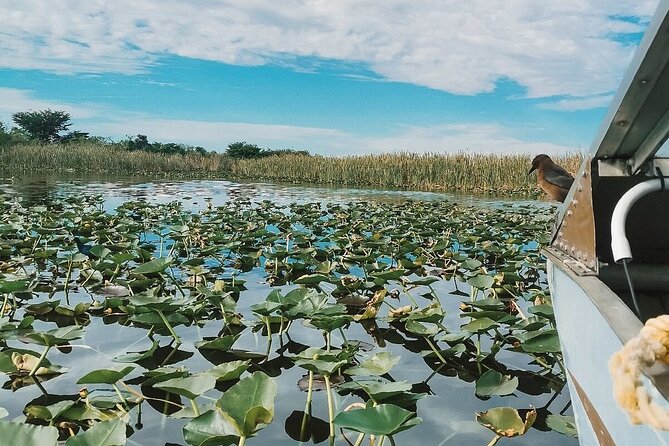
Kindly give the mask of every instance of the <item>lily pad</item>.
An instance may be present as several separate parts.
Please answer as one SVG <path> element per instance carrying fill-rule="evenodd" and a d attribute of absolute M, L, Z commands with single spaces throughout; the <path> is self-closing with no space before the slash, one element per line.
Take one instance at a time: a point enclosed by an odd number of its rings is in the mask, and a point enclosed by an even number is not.
<path fill-rule="evenodd" d="M 481 396 L 502 395 L 508 395 L 514 392 L 518 386 L 518 378 L 503 375 L 495 370 L 487 370 L 476 382 L 476 394 Z"/>
<path fill-rule="evenodd" d="M 422 422 L 421 418 L 415 416 L 415 413 L 391 404 L 381 404 L 376 406 L 339 413 L 334 419 L 334 423 L 342 428 L 351 430 L 362 433 L 376 435 L 394 435 L 417 425 Z"/>
<path fill-rule="evenodd" d="M 274 380 L 262 372 L 255 372 L 249 377 L 243 379 L 227 390 L 217 402 L 217 406 L 229 417 L 236 429 L 239 436 L 250 437 L 258 430 L 260 425 L 270 424 L 274 416 L 274 401 L 277 391 L 277 386 Z"/>
<path fill-rule="evenodd" d="M 535 421 L 537 414 L 536 410 L 533 409 L 527 412 L 525 420 L 522 420 L 517 409 L 506 407 L 498 407 L 476 414 L 477 421 L 485 427 L 491 430 L 496 434 L 503 437 L 513 437 L 525 434 Z"/>
<path fill-rule="evenodd" d="M 216 383 L 216 377 L 206 373 L 199 374 L 183 377 L 174 378 L 154 384 L 153 388 L 158 388 L 175 394 L 180 395 L 192 400 L 210 390 L 214 388 Z"/>
<path fill-rule="evenodd" d="M 37 426 L 28 424 L 0 421 L 0 437 L 5 445 L 28 445 L 51 446 L 56 446 L 58 437 L 58 431 L 56 427 Z"/>
<path fill-rule="evenodd" d="M 76 384 L 113 384 L 122 379 L 132 371 L 134 370 L 134 366 L 128 366 L 120 370 L 106 369 L 99 369 L 89 372 L 78 380 Z"/>
<path fill-rule="evenodd" d="M 66 441 L 65 446 L 122 446 L 126 444 L 126 424 L 120 419 L 105 421 L 96 423 L 89 429 L 83 433 L 70 438 Z"/>
<path fill-rule="evenodd" d="M 346 373 L 352 375 L 362 375 L 379 376 L 388 373 L 393 367 L 399 363 L 401 357 L 386 351 L 377 353 L 371 357 L 361 362 L 359 366 L 352 367 L 345 371 Z"/>

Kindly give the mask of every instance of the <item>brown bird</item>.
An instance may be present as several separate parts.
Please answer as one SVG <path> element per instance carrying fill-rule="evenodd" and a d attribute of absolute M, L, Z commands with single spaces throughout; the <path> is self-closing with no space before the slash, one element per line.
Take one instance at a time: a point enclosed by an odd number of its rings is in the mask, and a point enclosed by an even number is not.
<path fill-rule="evenodd" d="M 554 163 L 548 155 L 540 154 L 535 157 L 532 162 L 532 168 L 528 171 L 528 175 L 536 169 L 538 172 L 537 183 L 542 190 L 552 199 L 563 203 L 574 180 L 574 176 L 562 167 Z"/>

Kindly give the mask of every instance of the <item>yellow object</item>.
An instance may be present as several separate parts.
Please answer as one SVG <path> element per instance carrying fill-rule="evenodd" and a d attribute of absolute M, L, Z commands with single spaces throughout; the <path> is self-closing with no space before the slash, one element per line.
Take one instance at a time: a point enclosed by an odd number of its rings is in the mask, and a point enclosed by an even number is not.
<path fill-rule="evenodd" d="M 669 315 L 664 315 L 648 320 L 637 336 L 626 343 L 621 350 L 613 355 L 609 364 L 609 368 L 612 375 L 614 396 L 619 405 L 628 413 L 631 422 L 635 424 L 647 424 L 657 429 L 669 430 L 669 412 L 654 402 L 646 390 L 641 379 L 641 373 L 658 361 L 669 363 Z"/>

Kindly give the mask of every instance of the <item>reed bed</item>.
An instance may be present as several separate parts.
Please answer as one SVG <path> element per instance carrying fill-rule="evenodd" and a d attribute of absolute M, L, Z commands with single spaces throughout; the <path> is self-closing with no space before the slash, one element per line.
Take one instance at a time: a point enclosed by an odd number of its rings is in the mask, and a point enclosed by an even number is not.
<path fill-rule="evenodd" d="M 210 177 L 318 184 L 336 186 L 437 191 L 514 196 L 533 196 L 538 194 L 535 177 L 526 175 L 533 157 L 526 155 L 509 155 L 454 153 L 435 154 L 396 153 L 340 157 L 285 155 L 254 159 L 236 160 L 221 154 L 201 154 L 169 155 L 139 151 L 130 151 L 110 144 L 82 143 L 63 145 L 43 145 L 29 144 L 0 148 L 0 170 L 7 172 L 82 172 L 107 174 L 169 176 L 184 178 Z M 570 154 L 565 156 L 555 157 L 555 161 L 574 173 L 582 160 L 581 154 Z"/>
<path fill-rule="evenodd" d="M 232 175 L 238 178 L 249 178 L 288 182 L 297 182 L 349 186 L 359 186 L 381 188 L 399 188 L 416 190 L 457 192 L 481 194 L 534 196 L 537 192 L 535 177 L 527 175 L 533 157 L 526 155 L 469 154 L 465 153 L 437 154 L 394 153 L 386 154 L 342 157 L 296 156 L 271 157 L 254 160 L 239 160 L 231 165 Z M 582 158 L 578 153 L 554 158 L 555 161 L 573 172 L 577 170 Z"/>
<path fill-rule="evenodd" d="M 51 172 L 64 172 L 71 171 L 96 173 L 132 175 L 171 175 L 182 177 L 218 176 L 221 172 L 230 170 L 228 158 L 217 154 L 209 155 L 192 154 L 180 155 L 169 155 L 139 151 L 129 151 L 117 146 L 91 143 L 82 143 L 78 144 L 54 145 L 27 144 L 0 148 L 0 169 L 6 172 L 28 172 L 32 171 Z"/>

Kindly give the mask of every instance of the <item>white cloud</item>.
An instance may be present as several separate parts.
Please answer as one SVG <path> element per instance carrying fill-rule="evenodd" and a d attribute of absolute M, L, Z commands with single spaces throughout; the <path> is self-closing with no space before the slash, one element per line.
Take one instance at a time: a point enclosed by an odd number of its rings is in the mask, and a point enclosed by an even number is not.
<path fill-rule="evenodd" d="M 99 112 L 95 106 L 90 106 L 79 104 L 64 103 L 40 99 L 34 97 L 32 92 L 28 90 L 6 88 L 0 87 L 0 119 L 10 118 L 13 113 L 21 111 L 50 109 L 67 111 L 71 116 L 84 119 L 96 116 Z"/>
<path fill-rule="evenodd" d="M 610 103 L 614 95 L 599 95 L 597 96 L 593 96 L 581 98 L 567 98 L 551 102 L 541 104 L 540 107 L 545 109 L 563 111 L 572 111 L 585 110 L 589 109 L 607 107 Z"/>
<path fill-rule="evenodd" d="M 257 65 L 282 61 L 285 56 L 312 57 L 362 63 L 389 80 L 413 83 L 458 94 L 474 94 L 493 90 L 498 79 L 510 79 L 527 88 L 529 98 L 562 95 L 579 97 L 607 93 L 614 89 L 631 56 L 632 48 L 615 40 L 611 36 L 640 32 L 644 25 L 616 18 L 632 16 L 647 19 L 657 4 L 657 0 L 566 0 L 560 1 L 510 0 L 493 4 L 486 0 L 424 0 L 420 1 L 396 0 L 286 0 L 208 1 L 158 0 L 99 2 L 84 0 L 51 0 L 47 7 L 42 0 L 4 0 L 0 5 L 0 27 L 4 35 L 0 43 L 0 68 L 35 68 L 60 72 L 114 72 L 133 73 L 145 71 L 162 55 L 169 54 L 246 65 Z"/>
<path fill-rule="evenodd" d="M 325 154 L 333 150 L 340 150 L 345 146 L 341 142 L 355 139 L 350 135 L 337 129 L 250 123 L 161 119 L 138 115 L 122 115 L 118 113 L 103 121 L 86 123 L 85 130 L 95 135 L 110 136 L 117 138 L 122 138 L 127 135 L 146 134 L 151 141 L 155 140 L 163 142 L 178 142 L 193 145 L 200 145 L 209 149 L 224 150 L 231 142 L 244 141 L 276 149 L 283 148 L 292 148 L 300 150 L 308 150 Z"/>
<path fill-rule="evenodd" d="M 525 140 L 514 135 L 513 129 L 494 123 L 463 123 L 459 124 L 447 124 L 425 127 L 405 127 L 399 135 L 390 137 L 368 139 L 365 146 L 371 151 L 381 152 L 396 151 L 423 152 L 448 152 L 503 153 L 545 153 L 549 154 L 573 151 L 578 148 L 541 141 L 533 141 Z"/>
<path fill-rule="evenodd" d="M 401 127 L 396 135 L 387 137 L 367 137 L 328 128 L 224 122 L 161 119 L 138 116 L 118 116 L 100 123 L 88 123 L 85 128 L 93 134 L 121 138 L 126 135 L 145 134 L 152 140 L 181 142 L 213 149 L 223 150 L 230 142 L 245 141 L 272 148 L 291 148 L 331 156 L 402 151 L 419 152 L 458 152 L 462 151 L 481 153 L 563 153 L 577 148 L 541 141 L 530 141 L 514 136 L 513 130 L 498 124 L 480 123 L 450 124 L 427 127 Z"/>

